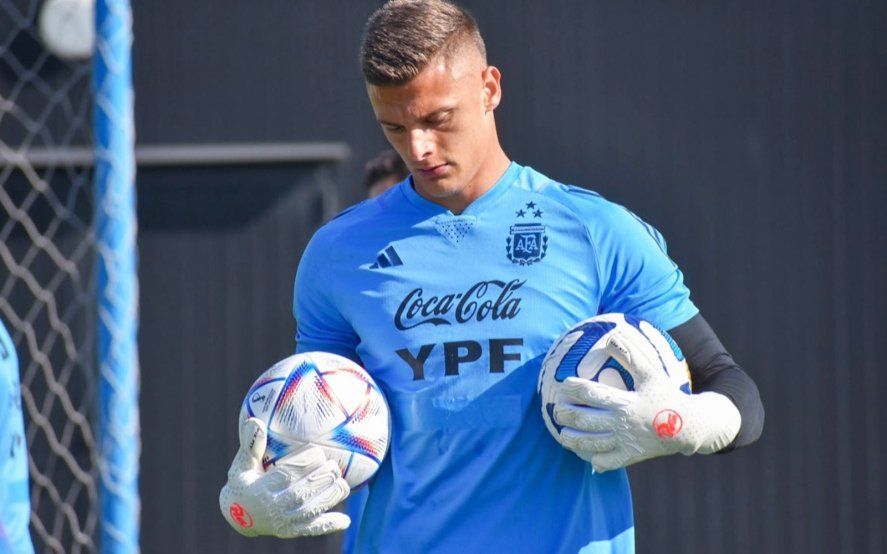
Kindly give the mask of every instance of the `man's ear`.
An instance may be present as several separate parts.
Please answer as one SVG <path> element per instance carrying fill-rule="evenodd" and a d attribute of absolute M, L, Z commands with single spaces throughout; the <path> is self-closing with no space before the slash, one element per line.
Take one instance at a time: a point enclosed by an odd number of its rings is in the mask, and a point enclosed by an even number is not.
<path fill-rule="evenodd" d="M 501 101 L 502 90 L 501 89 L 501 72 L 494 66 L 487 66 L 483 72 L 483 88 L 485 112 L 489 112 L 495 110 Z"/>

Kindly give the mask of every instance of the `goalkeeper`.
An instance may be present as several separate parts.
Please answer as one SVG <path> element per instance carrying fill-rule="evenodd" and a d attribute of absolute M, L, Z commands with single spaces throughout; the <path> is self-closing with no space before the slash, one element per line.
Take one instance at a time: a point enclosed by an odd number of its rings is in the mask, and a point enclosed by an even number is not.
<path fill-rule="evenodd" d="M 355 552 L 634 552 L 634 528 L 626 465 L 660 455 L 726 452 L 755 442 L 763 426 L 763 411 L 756 386 L 727 353 L 692 301 L 679 267 L 668 257 L 663 236 L 631 212 L 585 189 L 564 185 L 509 159 L 499 143 L 494 113 L 502 98 L 501 72 L 487 62 L 483 40 L 471 15 L 444 0 L 394 0 L 383 5 L 368 21 L 360 56 L 370 102 L 384 134 L 412 172 L 410 177 L 379 196 L 348 209 L 315 233 L 300 262 L 295 287 L 298 351 L 329 351 L 361 362 L 385 391 L 392 413 L 391 449 L 371 484 L 359 527 L 347 530 Z M 616 399 L 588 383 L 567 383 L 572 403 L 556 406 L 555 419 L 571 430 L 570 439 L 558 445 L 544 427 L 536 385 L 540 364 L 553 340 L 573 323 L 605 311 L 628 313 L 670 331 L 688 358 L 696 394 L 678 396 L 642 376 L 652 371 L 650 355 L 629 338 L 612 343 L 613 352 L 629 370 L 652 384 Z M 264 446 L 264 428 L 257 420 L 248 420 L 241 431 L 242 445 L 220 498 L 223 514 L 240 533 L 288 537 L 337 531 L 349 527 L 347 515 L 326 511 L 349 493 L 339 474 L 319 456 L 307 455 L 300 470 L 260 472 L 258 458 Z M 684 421 L 681 432 L 657 436 L 650 414 L 677 411 Z"/>

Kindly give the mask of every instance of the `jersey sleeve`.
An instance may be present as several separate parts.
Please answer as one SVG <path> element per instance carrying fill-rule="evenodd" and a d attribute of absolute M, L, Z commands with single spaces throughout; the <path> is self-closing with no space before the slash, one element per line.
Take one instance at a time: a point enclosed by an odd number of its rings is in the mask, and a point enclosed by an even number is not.
<path fill-rule="evenodd" d="M 678 267 L 668 256 L 664 238 L 656 229 L 625 208 L 598 197 L 598 205 L 590 225 L 590 233 L 596 256 L 601 285 L 600 312 L 605 313 L 614 312 L 631 314 L 651 322 L 665 330 L 671 329 L 685 322 L 697 314 L 698 310 L 690 299 L 690 293 L 684 282 L 682 273 Z"/>
<path fill-rule="evenodd" d="M 335 276 L 329 256 L 331 249 L 324 245 L 324 240 L 318 234 L 311 240 L 300 261 L 295 280 L 294 293 L 293 312 L 296 322 L 296 352 L 320 351 L 334 353 L 359 362 L 358 357 L 355 351 L 359 340 L 353 329 L 336 305 Z"/>
<path fill-rule="evenodd" d="M 0 552 L 33 553 L 34 551 L 28 528 L 30 507 L 28 463 L 24 423 L 20 399 L 19 364 L 13 341 L 0 320 L 0 401 L 0 467 Z"/>

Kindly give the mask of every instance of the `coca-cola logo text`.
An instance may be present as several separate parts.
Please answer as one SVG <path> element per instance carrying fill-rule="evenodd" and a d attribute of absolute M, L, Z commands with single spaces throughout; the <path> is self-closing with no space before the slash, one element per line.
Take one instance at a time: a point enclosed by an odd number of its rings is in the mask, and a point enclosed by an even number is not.
<path fill-rule="evenodd" d="M 401 302 L 395 315 L 395 324 L 398 330 L 412 329 L 424 324 L 443 325 L 473 321 L 512 319 L 520 312 L 521 298 L 514 293 L 524 285 L 525 280 L 514 280 L 507 282 L 496 280 L 489 280 L 476 283 L 463 293 L 453 293 L 440 296 L 426 296 L 423 288 L 413 289 Z"/>

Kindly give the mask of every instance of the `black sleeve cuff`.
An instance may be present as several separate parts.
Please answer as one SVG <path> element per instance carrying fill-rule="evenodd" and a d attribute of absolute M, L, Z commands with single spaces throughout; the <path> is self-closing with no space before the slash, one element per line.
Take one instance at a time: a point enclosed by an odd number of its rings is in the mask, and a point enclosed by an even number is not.
<path fill-rule="evenodd" d="M 760 437 L 764 421 L 764 410 L 758 389 L 754 382 L 732 358 L 709 325 L 701 315 L 698 314 L 686 322 L 670 330 L 669 333 L 681 349 L 689 365 L 694 393 L 706 391 L 716 392 L 727 396 L 737 408 L 741 416 L 741 427 L 734 441 L 717 453 L 725 453 L 737 448 L 749 445 Z"/>

